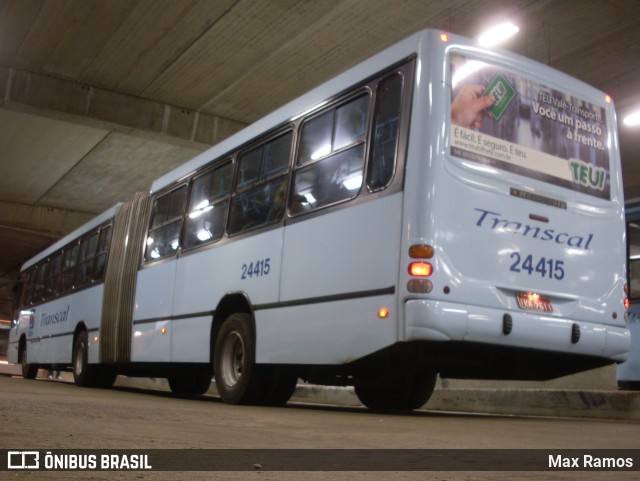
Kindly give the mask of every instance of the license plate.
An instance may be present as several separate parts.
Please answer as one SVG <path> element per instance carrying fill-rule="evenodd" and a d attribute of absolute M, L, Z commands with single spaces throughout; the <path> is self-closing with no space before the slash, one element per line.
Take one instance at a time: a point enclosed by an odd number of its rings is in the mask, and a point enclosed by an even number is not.
<path fill-rule="evenodd" d="M 542 296 L 538 295 L 533 295 L 529 293 L 517 293 L 517 300 L 518 304 L 521 309 L 546 312 L 551 313 L 553 312 L 552 304 L 550 300 Z"/>

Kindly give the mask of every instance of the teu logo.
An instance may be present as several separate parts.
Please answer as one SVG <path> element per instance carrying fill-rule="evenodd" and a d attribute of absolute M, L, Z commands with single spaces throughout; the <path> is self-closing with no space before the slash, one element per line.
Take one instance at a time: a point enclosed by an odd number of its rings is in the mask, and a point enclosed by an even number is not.
<path fill-rule="evenodd" d="M 8 451 L 7 456 L 7 469 L 21 469 L 25 470 L 30 469 L 39 469 L 39 461 L 40 453 L 37 451 Z"/>

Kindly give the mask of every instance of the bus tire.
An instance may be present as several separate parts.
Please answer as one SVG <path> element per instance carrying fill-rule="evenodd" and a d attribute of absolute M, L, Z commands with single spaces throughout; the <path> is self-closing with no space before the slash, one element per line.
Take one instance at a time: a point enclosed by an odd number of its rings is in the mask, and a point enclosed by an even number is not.
<path fill-rule="evenodd" d="M 431 396 L 435 387 L 437 377 L 437 373 L 432 369 L 418 356 L 408 353 L 396 354 L 380 358 L 377 363 L 354 376 L 354 388 L 357 396 L 364 406 L 374 410 L 397 410 L 408 411 L 417 409 L 423 406 Z"/>
<path fill-rule="evenodd" d="M 106 366 L 102 365 L 100 371 L 97 387 L 103 388 L 107 389 L 112 387 L 117 377 L 117 371 L 111 367 Z"/>
<path fill-rule="evenodd" d="M 221 326 L 216 338 L 213 364 L 215 381 L 218 392 L 223 401 L 230 404 L 260 404 L 264 399 L 264 385 L 261 381 L 260 367 L 255 364 L 255 348 L 250 315 L 245 313 L 234 313 L 227 317 Z"/>
<path fill-rule="evenodd" d="M 78 335 L 74 344 L 72 360 L 73 375 L 75 384 L 81 387 L 98 387 L 102 384 L 100 377 L 100 366 L 88 364 L 88 336 L 86 331 L 81 331 Z"/>
<path fill-rule="evenodd" d="M 27 362 L 27 343 L 25 339 L 24 341 L 20 343 L 19 352 L 19 357 L 21 364 L 22 377 L 25 379 L 29 379 L 31 380 L 36 379 L 38 373 L 39 367 L 37 364 L 32 364 Z"/>
<path fill-rule="evenodd" d="M 397 410 L 408 411 L 417 409 L 423 406 L 428 400 L 433 392 L 436 379 L 435 373 L 429 373 L 418 377 L 417 375 L 412 383 L 404 383 L 400 384 L 395 382 L 387 383 L 380 379 L 380 386 L 365 386 L 355 383 L 355 391 L 358 398 L 366 407 L 375 410 Z"/>
<path fill-rule="evenodd" d="M 271 383 L 270 388 L 264 400 L 264 405 L 275 406 L 281 406 L 286 404 L 293 394 L 296 388 L 298 379 L 298 373 L 293 367 L 284 365 L 276 365 L 274 366 L 265 366 L 265 368 L 271 370 L 270 376 L 267 376 Z"/>
<path fill-rule="evenodd" d="M 208 369 L 196 369 L 198 370 L 185 371 L 173 374 L 168 377 L 168 383 L 172 392 L 176 394 L 203 395 L 209 390 L 212 380 L 212 372 Z"/>

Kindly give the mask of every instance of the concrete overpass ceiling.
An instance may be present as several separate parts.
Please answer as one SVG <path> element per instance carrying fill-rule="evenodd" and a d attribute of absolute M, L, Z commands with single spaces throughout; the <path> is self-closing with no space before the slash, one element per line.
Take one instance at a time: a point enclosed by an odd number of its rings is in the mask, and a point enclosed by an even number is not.
<path fill-rule="evenodd" d="M 620 117 L 640 101 L 640 2 L 623 0 L 505 0 L 320 0 L 0 0 L 0 225 L 0 277 L 10 272 L 45 244 L 136 191 L 148 189 L 151 180 L 316 85 L 383 48 L 420 29 L 432 26 L 474 38 L 494 20 L 508 18 L 521 26 L 521 32 L 505 47 L 573 75 L 613 95 Z M 640 135 L 620 126 L 626 197 L 640 197 Z M 34 233 L 41 234 L 30 250 Z"/>

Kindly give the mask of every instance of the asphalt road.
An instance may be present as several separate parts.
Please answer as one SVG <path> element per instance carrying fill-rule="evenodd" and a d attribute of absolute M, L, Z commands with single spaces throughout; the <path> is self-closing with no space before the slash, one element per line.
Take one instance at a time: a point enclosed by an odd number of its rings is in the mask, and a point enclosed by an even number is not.
<path fill-rule="evenodd" d="M 382 414 L 359 408 L 320 406 L 299 403 L 280 408 L 225 405 L 214 396 L 194 397 L 177 397 L 165 392 L 125 388 L 103 390 L 79 388 L 70 383 L 42 380 L 32 381 L 0 375 L 0 448 L 9 450 L 106 449 L 301 449 L 542 449 L 555 450 L 640 449 L 640 422 L 582 419 L 479 415 L 422 411 L 406 414 Z M 287 479 L 324 480 L 475 480 L 592 479 L 597 480 L 614 479 L 611 472 L 581 471 L 538 472 L 530 471 L 464 472 L 460 471 L 374 472 L 367 470 L 347 472 L 290 472 L 262 470 L 258 465 L 255 471 L 233 472 L 86 472 L 63 471 L 53 472 L 0 471 L 0 480 L 38 480 L 77 479 L 90 480 L 221 480 L 225 479 L 259 481 Z M 640 480 L 640 471 L 612 473 L 616 480 Z M 365 458 L 363 468 L 369 467 Z"/>

